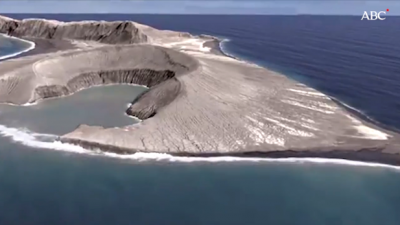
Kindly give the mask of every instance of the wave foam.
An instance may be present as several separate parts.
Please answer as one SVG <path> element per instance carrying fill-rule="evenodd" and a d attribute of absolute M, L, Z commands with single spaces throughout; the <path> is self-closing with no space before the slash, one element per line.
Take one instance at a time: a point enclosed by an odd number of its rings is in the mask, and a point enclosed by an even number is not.
<path fill-rule="evenodd" d="M 1 36 L 12 39 L 16 39 L 22 42 L 28 43 L 30 46 L 27 48 L 21 51 L 14 53 L 8 55 L 0 56 L 0 60 L 2 60 L 16 56 L 29 51 L 35 48 L 35 43 L 33 42 L 18 38 L 3 34 L 0 34 L 0 36 Z"/>
<path fill-rule="evenodd" d="M 69 144 L 62 143 L 56 140 L 57 136 L 56 135 L 48 134 L 34 133 L 25 128 L 17 128 L 7 127 L 3 125 L 0 125 L 0 134 L 5 137 L 9 137 L 15 142 L 31 147 L 36 148 L 40 148 L 58 150 L 62 150 L 72 152 L 81 153 L 85 153 L 86 150 L 81 147 Z"/>
<path fill-rule="evenodd" d="M 164 153 L 149 153 L 139 152 L 129 155 L 122 155 L 114 153 L 104 152 L 97 150 L 89 150 L 79 146 L 71 144 L 63 143 L 56 141 L 57 136 L 52 134 L 35 133 L 23 128 L 16 128 L 0 125 L 0 135 L 11 138 L 15 142 L 31 147 L 36 148 L 48 149 L 98 156 L 103 156 L 122 159 L 126 159 L 138 161 L 163 161 L 187 163 L 196 162 L 207 162 L 211 163 L 224 162 L 266 162 L 308 164 L 333 164 L 351 166 L 374 167 L 392 169 L 400 171 L 400 167 L 376 163 L 370 163 L 346 160 L 342 159 L 309 158 L 281 158 L 277 159 L 267 158 L 248 158 L 228 156 L 212 157 L 192 157 L 174 156 Z"/>

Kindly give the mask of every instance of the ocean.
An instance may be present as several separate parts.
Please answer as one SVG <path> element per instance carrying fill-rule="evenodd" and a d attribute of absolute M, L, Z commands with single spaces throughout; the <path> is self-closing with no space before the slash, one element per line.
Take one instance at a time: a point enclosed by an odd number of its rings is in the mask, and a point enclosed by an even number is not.
<path fill-rule="evenodd" d="M 313 161 L 288 159 L 278 160 L 253 159 L 241 160 L 235 158 L 207 159 L 175 157 L 157 154 L 138 154 L 125 158 L 110 154 L 106 157 L 90 155 L 86 150 L 54 142 L 54 134 L 61 134 L 71 130 L 84 121 L 93 124 L 111 127 L 138 122 L 122 113 L 130 99 L 123 98 L 127 93 L 139 95 L 145 88 L 137 86 L 109 86 L 92 88 L 62 99 L 51 100 L 29 107 L 0 105 L 0 195 L 0 225 L 83 224 L 143 224 L 150 225 L 223 224 L 336 225 L 400 225 L 400 169 L 363 163 L 318 159 Z M 389 17 L 384 21 L 361 21 L 359 17 L 343 16 L 270 16 L 130 15 L 65 15 L 61 14 L 39 15 L 7 15 L 16 18 L 39 17 L 66 21 L 77 20 L 132 20 L 158 28 L 189 32 L 195 34 L 207 34 L 225 38 L 222 48 L 226 53 L 280 72 L 303 83 L 312 86 L 357 111 L 365 118 L 393 130 L 400 130 L 400 42 L 399 17 Z M 30 47 L 28 43 L 0 36 L 0 56 L 14 55 Z M 122 111 L 112 111 L 120 106 Z"/>

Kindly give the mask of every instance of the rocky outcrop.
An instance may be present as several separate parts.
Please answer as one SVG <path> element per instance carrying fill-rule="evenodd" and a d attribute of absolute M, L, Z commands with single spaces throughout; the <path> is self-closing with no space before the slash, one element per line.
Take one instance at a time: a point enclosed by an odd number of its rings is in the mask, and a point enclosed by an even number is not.
<path fill-rule="evenodd" d="M 67 87 L 59 85 L 49 85 L 47 86 L 40 86 L 35 89 L 35 93 L 38 99 L 45 99 L 49 98 L 65 96 L 70 94 L 71 93 L 69 89 Z"/>
<path fill-rule="evenodd" d="M 16 20 L 9 18 L 0 16 L 0 33 L 5 33 L 12 36 L 21 37 L 27 37 L 49 39 L 68 39 L 75 40 L 96 41 L 101 43 L 114 44 L 122 44 L 143 43 L 147 42 L 148 37 L 137 28 L 133 22 L 129 21 L 116 21 L 112 22 L 98 21 L 72 22 L 63 22 L 39 19 L 32 19 Z"/>

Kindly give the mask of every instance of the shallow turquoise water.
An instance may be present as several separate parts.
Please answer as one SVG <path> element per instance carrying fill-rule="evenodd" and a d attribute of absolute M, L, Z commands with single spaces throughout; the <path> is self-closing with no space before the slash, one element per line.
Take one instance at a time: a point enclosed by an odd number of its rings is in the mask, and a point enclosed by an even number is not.
<path fill-rule="evenodd" d="M 73 95 L 61 98 L 50 99 L 43 101 L 38 104 L 30 106 L 22 106 L 0 105 L 0 124 L 6 125 L 10 127 L 22 127 L 38 133 L 48 133 L 60 135 L 71 131 L 81 124 L 94 125 L 106 127 L 114 127 L 130 125 L 138 122 L 138 120 L 127 116 L 125 113 L 129 103 L 133 101 L 138 95 L 147 89 L 147 87 L 126 85 L 110 85 L 112 86 L 95 87 L 78 92 Z"/>
<path fill-rule="evenodd" d="M 0 60 L 5 57 L 9 55 L 13 55 L 14 54 L 25 50 L 29 48 L 30 46 L 31 48 L 30 43 L 26 42 L 19 41 L 18 39 L 10 38 L 7 37 L 0 34 Z"/>
<path fill-rule="evenodd" d="M 379 224 L 397 225 L 400 220 L 400 190 L 400 171 L 381 168 L 373 168 L 309 163 L 255 162 L 192 162 L 184 158 L 166 159 L 159 161 L 155 158 L 139 157 L 135 159 L 122 159 L 73 153 L 66 151 L 27 147 L 10 140 L 19 140 L 26 144 L 39 146 L 40 140 L 30 140 L 35 132 L 48 133 L 61 133 L 70 131 L 83 121 L 96 125 L 128 125 L 136 122 L 123 114 L 127 102 L 131 101 L 134 94 L 139 94 L 145 88 L 126 86 L 109 86 L 89 89 L 69 97 L 45 101 L 39 105 L 28 107 L 0 106 L 0 122 L 18 128 L 24 124 L 32 133 L 21 130 L 17 133 L 2 129 L 12 138 L 0 137 L 0 224 L 57 224 L 61 225 L 80 224 L 144 224 L 148 225 L 169 224 L 177 225 L 198 224 L 289 224 L 333 224 L 352 224 L 373 225 Z M 58 146 L 49 139 L 50 147 Z"/>

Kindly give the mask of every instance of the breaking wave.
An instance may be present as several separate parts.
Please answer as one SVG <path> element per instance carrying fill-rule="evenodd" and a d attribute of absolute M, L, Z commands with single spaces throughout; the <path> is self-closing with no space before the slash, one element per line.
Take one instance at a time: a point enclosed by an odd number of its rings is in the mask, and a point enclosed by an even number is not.
<path fill-rule="evenodd" d="M 128 155 L 122 155 L 114 153 L 103 152 L 99 150 L 89 150 L 79 146 L 58 141 L 57 140 L 57 136 L 52 134 L 36 133 L 24 128 L 17 128 L 0 125 L 0 135 L 6 137 L 11 138 L 13 142 L 19 143 L 34 148 L 48 149 L 97 156 L 103 156 L 122 159 L 126 159 L 140 161 L 163 161 L 187 163 L 196 162 L 208 162 L 212 163 L 221 162 L 271 162 L 284 163 L 317 164 L 333 164 L 349 166 L 353 166 L 372 167 L 392 169 L 400 171 L 400 167 L 385 164 L 361 162 L 341 159 L 311 158 L 281 158 L 277 159 L 267 158 L 247 158 L 227 156 L 211 157 L 191 157 L 175 156 L 164 153 L 149 153 L 139 152 Z"/>

